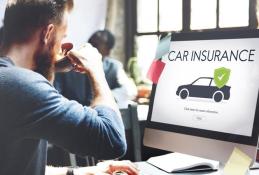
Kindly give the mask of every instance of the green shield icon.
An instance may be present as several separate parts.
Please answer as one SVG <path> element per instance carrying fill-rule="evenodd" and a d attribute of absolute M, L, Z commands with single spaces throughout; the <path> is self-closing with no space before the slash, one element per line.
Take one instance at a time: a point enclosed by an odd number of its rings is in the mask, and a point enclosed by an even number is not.
<path fill-rule="evenodd" d="M 222 88 L 225 84 L 226 85 L 229 79 L 231 70 L 223 67 L 219 68 L 214 70 L 214 81 L 216 85 L 218 88 Z"/>

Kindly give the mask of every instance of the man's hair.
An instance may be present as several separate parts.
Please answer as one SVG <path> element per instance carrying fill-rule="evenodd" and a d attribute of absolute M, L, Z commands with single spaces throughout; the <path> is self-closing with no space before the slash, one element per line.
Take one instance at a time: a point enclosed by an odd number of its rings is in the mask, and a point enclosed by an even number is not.
<path fill-rule="evenodd" d="M 115 43 L 115 38 L 113 34 L 108 30 L 100 30 L 96 32 L 89 38 L 88 42 L 93 45 L 92 46 L 97 48 L 99 44 L 103 43 L 103 45 L 104 43 L 109 50 L 110 50 L 114 47 Z"/>
<path fill-rule="evenodd" d="M 1 57 L 1 52 L 2 48 L 1 50 L 3 39 L 3 27 L 1 27 L 0 30 L 0 55 Z"/>
<path fill-rule="evenodd" d="M 12 44 L 17 43 L 23 43 L 29 40 L 36 31 L 42 27 L 46 26 L 51 23 L 56 24 L 60 24 L 62 21 L 63 15 L 66 10 L 70 11 L 73 7 L 73 0 L 12 0 L 7 6 L 5 12 L 4 20 L 3 43 L 4 48 L 9 48 Z"/>
<path fill-rule="evenodd" d="M 0 27 L 0 47 L 3 40 L 3 27 L 4 26 Z"/>

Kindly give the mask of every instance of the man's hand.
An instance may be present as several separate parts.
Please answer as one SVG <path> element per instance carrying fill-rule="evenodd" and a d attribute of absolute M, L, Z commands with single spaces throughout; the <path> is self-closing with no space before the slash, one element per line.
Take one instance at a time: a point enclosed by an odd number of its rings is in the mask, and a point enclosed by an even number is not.
<path fill-rule="evenodd" d="M 97 166 L 81 168 L 75 169 L 74 174 L 77 175 L 115 175 L 116 172 L 123 172 L 128 175 L 137 175 L 139 174 L 139 170 L 137 169 L 136 165 L 129 161 L 105 161 L 97 164 Z"/>
<path fill-rule="evenodd" d="M 93 47 L 89 44 L 85 44 L 82 48 L 77 51 L 73 50 L 68 52 L 67 56 L 70 59 L 74 66 L 75 71 L 88 74 L 88 76 L 91 82 L 92 87 L 94 94 L 94 98 L 90 106 L 103 105 L 110 107 L 120 116 L 118 107 L 116 103 L 109 87 L 106 80 L 103 68 L 102 59 L 102 57 L 95 47 Z"/>
<path fill-rule="evenodd" d="M 85 73 L 92 75 L 104 74 L 102 62 L 102 57 L 101 55 L 96 48 L 92 47 L 91 45 L 87 43 L 78 50 L 73 50 L 69 51 L 67 55 L 68 57 L 71 61 L 74 66 L 74 70 L 78 72 Z"/>
<path fill-rule="evenodd" d="M 118 172 L 124 172 L 128 174 L 129 175 L 138 175 L 139 173 L 139 169 L 138 171 L 137 166 L 130 161 L 126 160 L 122 161 L 109 161 L 101 162 L 97 164 L 97 167 L 99 167 L 104 170 L 105 173 L 112 174 Z"/>

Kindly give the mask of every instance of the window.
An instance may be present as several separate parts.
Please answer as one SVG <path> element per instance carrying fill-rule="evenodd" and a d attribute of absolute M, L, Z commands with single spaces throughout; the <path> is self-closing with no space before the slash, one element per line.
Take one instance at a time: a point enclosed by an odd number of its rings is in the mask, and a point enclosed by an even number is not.
<path fill-rule="evenodd" d="M 160 3 L 159 8 L 159 31 L 178 31 L 182 30 L 182 0 L 175 0 L 171 1 L 165 0 L 160 0 L 159 3 Z"/>
<path fill-rule="evenodd" d="M 159 35 L 165 32 L 191 32 L 194 30 L 224 30 L 232 28 L 256 28 L 257 21 L 255 8 L 256 4 L 256 0 L 184 0 L 136 0 L 136 29 L 135 38 L 137 46 L 137 55 L 142 72 L 143 75 L 145 76 L 151 62 L 154 58 Z"/>
<path fill-rule="evenodd" d="M 137 53 L 138 60 L 143 76 L 145 76 L 151 63 L 154 58 L 156 50 L 156 46 L 158 42 L 158 36 L 161 34 L 160 31 L 182 31 L 182 0 L 137 0 L 137 32 L 136 43 L 138 48 Z"/>
<path fill-rule="evenodd" d="M 213 86 L 216 87 L 216 85 L 214 79 L 211 81 L 211 85 L 209 86 Z"/>
<path fill-rule="evenodd" d="M 157 0 L 138 0 L 138 5 L 137 3 L 138 8 L 137 15 L 138 15 L 137 24 L 138 27 L 137 30 L 139 33 L 142 32 L 156 32 L 157 30 L 157 9 L 158 7 Z"/>
<path fill-rule="evenodd" d="M 191 3 L 191 29 L 195 30 L 196 29 L 209 29 L 216 28 L 217 23 L 216 22 L 216 18 L 217 18 L 216 14 L 217 0 L 192 0 Z"/>
<path fill-rule="evenodd" d="M 219 3 L 219 26 L 222 27 L 231 27 L 248 26 L 249 24 L 249 1 L 247 0 L 224 0 L 220 0 Z"/>
<path fill-rule="evenodd" d="M 200 86 L 209 86 L 211 82 L 211 79 L 207 78 L 201 78 L 197 80 L 193 83 L 193 85 Z"/>
<path fill-rule="evenodd" d="M 158 37 L 155 35 L 145 35 L 137 37 L 138 49 L 137 48 L 138 63 L 140 67 L 141 72 L 142 70 L 142 75 L 144 75 L 145 76 L 148 70 L 148 69 L 152 62 L 154 58 L 156 50 L 156 47 L 158 43 Z"/>

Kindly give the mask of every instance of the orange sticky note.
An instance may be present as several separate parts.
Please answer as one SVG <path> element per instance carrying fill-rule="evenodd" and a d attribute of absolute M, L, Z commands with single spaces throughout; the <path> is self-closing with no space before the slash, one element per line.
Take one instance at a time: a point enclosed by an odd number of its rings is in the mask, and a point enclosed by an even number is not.
<path fill-rule="evenodd" d="M 234 149 L 231 155 L 224 168 L 224 175 L 245 175 L 248 170 L 252 160 L 250 157 L 237 148 L 234 148 Z"/>
<path fill-rule="evenodd" d="M 147 77 L 155 84 L 157 84 L 160 76 L 165 66 L 165 63 L 159 60 L 154 60 L 151 65 L 147 74 Z"/>

